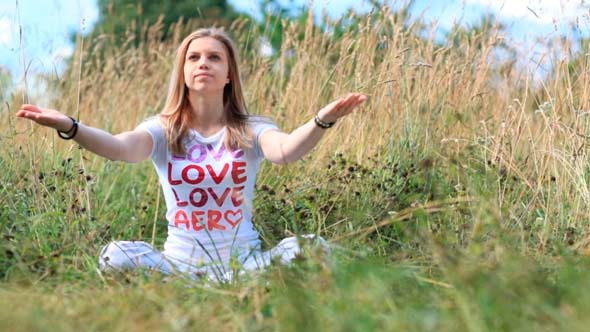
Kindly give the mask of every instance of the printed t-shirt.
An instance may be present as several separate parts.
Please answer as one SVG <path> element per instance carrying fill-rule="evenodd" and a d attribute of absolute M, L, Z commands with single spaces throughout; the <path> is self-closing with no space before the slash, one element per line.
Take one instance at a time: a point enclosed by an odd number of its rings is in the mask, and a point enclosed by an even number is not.
<path fill-rule="evenodd" d="M 232 255 L 245 258 L 252 252 L 260 249 L 259 235 L 252 225 L 252 206 L 256 176 L 263 156 L 259 143 L 259 137 L 268 130 L 278 130 L 275 124 L 253 117 L 250 122 L 254 136 L 252 148 L 229 151 L 225 148 L 224 141 L 226 131 L 225 127 L 217 133 L 205 138 L 193 129 L 184 141 L 186 156 L 175 156 L 169 151 L 166 141 L 164 128 L 156 116 L 142 123 L 137 127 L 147 130 L 153 139 L 153 149 L 150 157 L 156 169 L 163 191 L 167 207 L 166 218 L 168 222 L 168 236 L 164 246 L 164 255 L 191 266 L 199 266 L 213 262 L 227 263 Z"/>

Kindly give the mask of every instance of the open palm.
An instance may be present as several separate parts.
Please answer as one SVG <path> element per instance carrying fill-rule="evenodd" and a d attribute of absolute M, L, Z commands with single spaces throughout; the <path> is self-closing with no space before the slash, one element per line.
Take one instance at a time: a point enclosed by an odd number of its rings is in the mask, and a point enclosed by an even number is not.
<path fill-rule="evenodd" d="M 334 122 L 340 118 L 349 114 L 357 107 L 367 100 L 366 94 L 358 93 L 351 93 L 346 96 L 338 99 L 332 102 L 323 108 L 318 112 L 318 115 L 322 121 L 327 122 Z"/>
<path fill-rule="evenodd" d="M 71 119 L 65 115 L 55 110 L 51 109 L 41 108 L 35 105 L 27 104 L 22 105 L 20 110 L 17 111 L 16 116 L 29 119 L 41 125 L 46 126 L 62 131 L 67 131 L 71 128 L 72 124 Z"/>

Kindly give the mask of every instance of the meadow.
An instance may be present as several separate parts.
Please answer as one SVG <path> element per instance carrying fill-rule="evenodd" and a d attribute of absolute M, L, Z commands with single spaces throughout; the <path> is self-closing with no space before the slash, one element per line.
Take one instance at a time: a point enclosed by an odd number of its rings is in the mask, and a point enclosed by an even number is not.
<path fill-rule="evenodd" d="M 272 248 L 282 237 L 311 233 L 322 235 L 334 249 L 328 258 L 309 247 L 292 266 L 273 266 L 256 276 L 245 276 L 223 285 L 145 272 L 106 274 L 97 269 L 98 250 L 109 241 L 121 239 L 144 240 L 160 248 L 166 237 L 165 207 L 157 177 L 150 162 L 130 164 L 105 160 L 58 138 L 55 132 L 13 117 L 22 102 L 37 102 L 27 91 L 17 91 L 2 103 L 0 172 L 0 330 L 9 331 L 142 331 L 146 330 L 351 331 L 395 330 L 430 331 L 584 331 L 590 322 L 590 222 L 590 175 L 588 145 L 590 134 L 590 61 L 587 42 L 576 48 L 568 38 L 539 41 L 549 46 L 542 58 L 549 61 L 552 70 L 542 79 L 533 78 L 538 69 L 534 63 L 520 63 L 500 26 L 492 20 L 475 29 L 455 28 L 442 40 L 436 37 L 436 27 L 409 20 L 404 14 L 384 8 L 348 25 L 345 20 L 325 23 L 333 33 L 324 33 L 309 22 L 268 22 L 284 26 L 283 44 L 272 57 L 258 53 L 259 34 L 240 21 L 227 28 L 242 49 L 242 68 L 249 112 L 272 117 L 285 132 L 310 119 L 321 106 L 350 91 L 361 91 L 370 97 L 360 110 L 331 128 L 315 150 L 302 160 L 282 167 L 264 163 L 257 181 L 254 220 L 266 248 Z M 69 70 L 61 76 L 47 75 L 49 105 L 89 124 L 114 133 L 132 129 L 144 119 L 157 114 L 164 103 L 175 48 L 192 24 L 179 23 L 163 43 L 161 25 L 147 27 L 141 36 L 129 35 L 128 43 L 112 48 L 107 35 L 80 41 Z"/>

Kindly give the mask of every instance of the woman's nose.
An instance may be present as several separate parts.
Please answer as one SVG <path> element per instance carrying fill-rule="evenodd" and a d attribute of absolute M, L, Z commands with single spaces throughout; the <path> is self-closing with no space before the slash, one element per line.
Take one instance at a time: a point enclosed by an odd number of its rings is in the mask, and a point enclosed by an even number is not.
<path fill-rule="evenodd" d="M 208 64 L 206 59 L 200 59 L 199 64 L 198 62 L 198 67 L 201 68 L 208 68 Z"/>

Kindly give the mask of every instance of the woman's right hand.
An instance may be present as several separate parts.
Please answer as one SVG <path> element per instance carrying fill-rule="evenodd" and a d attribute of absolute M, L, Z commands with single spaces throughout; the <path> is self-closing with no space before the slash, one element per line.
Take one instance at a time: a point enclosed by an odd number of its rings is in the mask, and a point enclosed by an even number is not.
<path fill-rule="evenodd" d="M 79 124 L 75 141 L 83 148 L 100 156 L 113 160 L 120 160 L 133 163 L 142 161 L 150 157 L 153 147 L 153 139 L 150 133 L 146 129 L 140 128 L 130 131 L 123 132 L 117 135 L 113 135 L 103 130 Z M 65 115 L 55 110 L 42 108 L 35 105 L 27 104 L 23 104 L 16 114 L 17 117 L 30 119 L 38 124 L 45 126 L 50 127 L 62 132 L 67 133 L 72 129 L 72 119 Z"/>
<path fill-rule="evenodd" d="M 23 104 L 16 114 L 17 117 L 26 118 L 31 120 L 41 125 L 50 127 L 60 131 L 65 132 L 69 131 L 72 127 L 72 120 L 67 116 L 55 110 L 51 109 L 42 108 L 35 105 L 27 104 Z"/>

